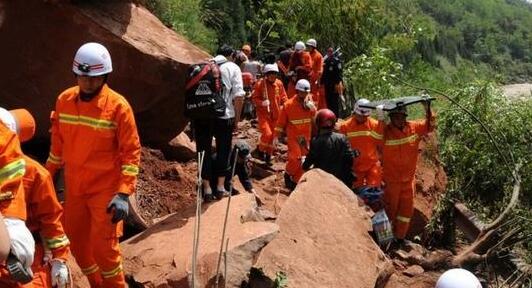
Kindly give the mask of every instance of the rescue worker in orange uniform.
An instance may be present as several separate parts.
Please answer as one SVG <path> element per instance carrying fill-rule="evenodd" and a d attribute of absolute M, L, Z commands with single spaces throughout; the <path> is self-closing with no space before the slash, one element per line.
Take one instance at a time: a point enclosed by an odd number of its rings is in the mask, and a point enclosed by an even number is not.
<path fill-rule="evenodd" d="M 26 163 L 21 152 L 19 138 L 13 131 L 21 130 L 26 131 L 24 126 L 14 114 L 0 107 L 0 151 L 0 216 L 7 231 L 9 236 L 9 253 L 21 263 L 24 269 L 31 273 L 31 266 L 33 262 L 35 249 L 35 242 L 31 233 L 24 222 L 27 216 L 23 177 L 26 171 Z M 22 282 L 9 272 L 5 263 L 3 261 L 0 265 L 0 287 L 23 287 Z M 25 287 L 32 287 L 30 284 Z"/>
<path fill-rule="evenodd" d="M 285 103 L 279 117 L 275 130 L 275 138 L 277 139 L 281 133 L 286 132 L 288 151 L 288 159 L 285 170 L 285 183 L 288 188 L 293 189 L 303 174 L 302 162 L 306 159 L 303 158 L 308 154 L 310 141 L 312 132 L 312 126 L 313 118 L 316 113 L 316 108 L 312 100 L 311 87 L 309 81 L 305 79 L 301 79 L 296 84 L 297 96 L 290 99 Z"/>
<path fill-rule="evenodd" d="M 289 84 L 287 93 L 289 98 L 293 97 L 297 94 L 295 87 L 296 83 L 301 79 L 311 80 L 311 77 L 313 65 L 312 58 L 309 53 L 305 49 L 305 45 L 302 41 L 298 41 L 294 46 L 295 50 L 292 54 L 290 59 L 288 76 L 292 78 Z"/>
<path fill-rule="evenodd" d="M 277 120 L 279 117 L 280 109 L 287 99 L 287 96 L 282 82 L 276 77 L 279 72 L 277 64 L 266 64 L 264 70 L 265 77 L 257 82 L 252 93 L 252 99 L 256 107 L 258 122 L 258 127 L 261 133 L 261 137 L 258 147 L 259 153 L 265 162 L 269 164 L 271 163 L 271 156 L 274 150 L 273 142 L 274 138 L 274 131 Z"/>
<path fill-rule="evenodd" d="M 52 136 L 51 151 L 46 166 L 53 176 L 60 167 L 64 167 L 66 195 L 66 199 L 64 207 L 65 219 L 64 227 L 71 244 L 72 253 L 81 269 L 88 279 L 92 287 L 126 287 L 118 239 L 122 234 L 123 222 L 129 211 L 128 197 L 134 193 L 140 158 L 140 143 L 132 109 L 125 98 L 109 88 L 106 83 L 108 74 L 113 71 L 110 54 L 103 45 L 96 43 L 86 43 L 80 47 L 75 56 L 73 66 L 78 85 L 68 89 L 59 95 L 55 110 L 52 114 Z"/>
<path fill-rule="evenodd" d="M 399 244 L 403 242 L 408 231 L 411 218 L 414 212 L 414 208 L 413 204 L 415 189 L 415 174 L 419 152 L 419 145 L 421 138 L 433 130 L 433 126 L 429 123 L 435 123 L 430 109 L 429 102 L 423 102 L 426 114 L 426 119 L 415 121 L 407 121 L 407 110 L 405 106 L 401 106 L 389 112 L 390 122 L 384 129 L 384 142 L 382 159 L 383 169 L 383 176 L 385 184 L 384 195 L 384 200 L 386 207 L 386 212 L 393 226 L 394 234 Z M 377 107 L 377 114 L 383 114 L 381 105 Z"/>
<path fill-rule="evenodd" d="M 313 91 L 314 100 L 318 109 L 326 109 L 325 96 L 321 94 L 321 87 L 320 83 L 323 72 L 323 58 L 322 54 L 318 51 L 317 46 L 317 41 L 314 39 L 310 39 L 305 43 L 309 50 L 308 52 L 311 57 L 312 61 L 312 72 L 310 78 L 311 87 L 311 91 Z"/>
<path fill-rule="evenodd" d="M 339 131 L 349 139 L 352 149 L 358 151 L 359 156 L 353 164 L 353 170 L 357 178 L 352 184 L 354 189 L 358 189 L 364 186 L 381 187 L 382 177 L 382 169 L 379 160 L 379 151 L 382 147 L 384 123 L 370 117 L 370 110 L 360 106 L 370 102 L 366 99 L 359 99 L 355 104 L 352 117 L 351 117 L 340 125 Z"/>
<path fill-rule="evenodd" d="M 69 241 L 64 232 L 61 222 L 61 218 L 63 210 L 57 199 L 53 184 L 53 181 L 48 171 L 37 162 L 29 157 L 25 155 L 23 157 L 26 163 L 26 170 L 23 180 L 28 217 L 26 223 L 36 242 L 34 262 L 31 268 L 33 272 L 33 280 L 29 287 L 67 287 L 70 279 L 66 262 L 69 251 Z M 12 132 L 17 132 L 21 142 L 25 142 L 29 140 L 33 137 L 35 130 L 35 122 L 33 117 L 26 109 L 17 109 L 9 111 L 17 121 L 20 127 Z M 9 115 L 5 113 L 0 113 L 0 120 L 5 123 L 9 123 L 10 119 Z M 45 249 L 49 255 L 45 256 Z"/>

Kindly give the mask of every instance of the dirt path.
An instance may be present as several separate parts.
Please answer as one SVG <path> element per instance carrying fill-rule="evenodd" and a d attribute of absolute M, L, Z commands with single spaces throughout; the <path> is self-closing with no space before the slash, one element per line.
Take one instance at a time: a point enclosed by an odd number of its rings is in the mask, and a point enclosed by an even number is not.
<path fill-rule="evenodd" d="M 517 100 L 527 98 L 532 98 L 532 83 L 523 83 L 519 84 L 515 84 L 505 85 L 501 87 L 505 96 L 512 100 Z"/>

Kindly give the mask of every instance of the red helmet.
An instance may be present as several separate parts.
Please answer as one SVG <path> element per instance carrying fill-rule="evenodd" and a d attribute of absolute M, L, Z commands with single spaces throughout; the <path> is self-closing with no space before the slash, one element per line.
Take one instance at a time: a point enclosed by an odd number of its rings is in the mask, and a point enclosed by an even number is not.
<path fill-rule="evenodd" d="M 255 81 L 253 74 L 252 74 L 248 72 L 243 72 L 241 73 L 242 75 L 243 85 L 244 87 L 248 87 L 253 86 L 253 82 Z"/>
<path fill-rule="evenodd" d="M 322 109 L 317 112 L 316 119 L 316 124 L 318 128 L 333 128 L 336 122 L 336 115 L 331 110 L 327 109 Z"/>

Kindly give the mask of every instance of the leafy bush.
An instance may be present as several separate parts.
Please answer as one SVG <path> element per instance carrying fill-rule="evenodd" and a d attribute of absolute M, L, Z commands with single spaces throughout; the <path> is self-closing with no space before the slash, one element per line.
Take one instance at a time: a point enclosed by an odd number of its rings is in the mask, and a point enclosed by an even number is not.
<path fill-rule="evenodd" d="M 441 157 L 449 177 L 458 193 L 454 193 L 455 198 L 466 202 L 477 214 L 487 222 L 497 217 L 509 202 L 514 180 L 511 174 L 515 164 L 519 162 L 523 165 L 520 171 L 521 179 L 521 191 L 518 206 L 514 210 L 511 217 L 515 220 L 514 224 L 522 228 L 525 241 L 521 244 L 528 255 L 525 259 L 532 260 L 532 192 L 532 134 L 530 130 L 532 126 L 532 99 L 517 101 L 511 101 L 505 98 L 493 84 L 485 82 L 472 84 L 462 89 L 456 89 L 451 92 L 457 102 L 470 111 L 490 130 L 493 136 L 493 141 L 477 122 L 453 104 L 440 111 L 438 125 Z M 498 146 L 502 154 L 498 150 L 493 143 Z"/>
<path fill-rule="evenodd" d="M 390 98 L 394 96 L 395 84 L 394 78 L 399 76 L 402 71 L 403 66 L 401 64 L 394 62 L 388 54 L 389 50 L 382 48 L 374 48 L 369 56 L 363 54 L 354 58 L 347 63 L 344 73 L 344 78 L 350 98 L 365 98 L 373 100 Z"/>
<path fill-rule="evenodd" d="M 214 52 L 216 48 L 216 32 L 212 29 L 207 28 L 202 21 L 206 15 L 212 11 L 204 8 L 204 2 L 201 0 L 147 0 L 145 4 L 164 24 L 181 34 L 193 43 L 205 49 L 210 52 Z"/>

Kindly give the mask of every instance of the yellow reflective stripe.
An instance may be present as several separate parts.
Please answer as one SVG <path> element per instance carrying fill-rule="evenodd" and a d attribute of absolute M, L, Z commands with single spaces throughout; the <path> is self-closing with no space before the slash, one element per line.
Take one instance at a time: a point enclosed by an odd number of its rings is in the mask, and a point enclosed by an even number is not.
<path fill-rule="evenodd" d="M 91 266 L 86 268 L 82 268 L 81 270 L 84 275 L 89 275 L 94 273 L 98 271 L 99 269 L 98 265 L 96 264 L 95 264 Z"/>
<path fill-rule="evenodd" d="M 385 141 L 385 145 L 390 146 L 400 145 L 413 142 L 416 141 L 416 140 L 418 136 L 417 134 L 413 134 L 413 135 L 404 138 L 392 140 L 387 140 Z"/>
<path fill-rule="evenodd" d="M 109 271 L 102 271 L 101 273 L 103 278 L 110 278 L 120 274 L 122 271 L 122 266 L 120 263 L 117 267 Z"/>
<path fill-rule="evenodd" d="M 299 125 L 309 123 L 311 123 L 312 118 L 306 118 L 302 119 L 290 120 L 290 123 L 294 125 Z"/>
<path fill-rule="evenodd" d="M 48 162 L 50 162 L 54 164 L 60 165 L 61 163 L 62 158 L 54 155 L 55 154 L 50 153 L 48 158 L 47 161 Z"/>
<path fill-rule="evenodd" d="M 62 158 L 53 154 L 54 153 L 49 153 L 49 158 L 50 158 L 57 161 L 61 161 Z"/>
<path fill-rule="evenodd" d="M 284 130 L 284 129 L 280 127 L 276 127 L 274 130 L 278 132 L 283 132 Z"/>
<path fill-rule="evenodd" d="M 353 132 L 348 132 L 346 136 L 349 138 L 365 136 L 369 136 L 374 138 L 378 140 L 382 140 L 383 138 L 383 136 L 373 131 L 357 131 Z"/>
<path fill-rule="evenodd" d="M 371 136 L 376 139 L 378 140 L 382 140 L 383 139 L 383 135 L 381 134 L 376 133 L 378 132 L 372 131 L 371 132 Z"/>
<path fill-rule="evenodd" d="M 63 235 L 61 236 L 49 239 L 45 239 L 46 244 L 49 249 L 55 249 L 66 246 L 70 244 L 69 240 L 66 235 Z"/>
<path fill-rule="evenodd" d="M 12 179 L 23 176 L 25 173 L 25 161 L 24 159 L 20 159 L 12 162 L 0 169 L 0 183 L 4 182 L 4 181 Z"/>
<path fill-rule="evenodd" d="M 401 216 L 397 216 L 396 218 L 397 220 L 405 223 L 409 223 L 410 222 L 410 218 L 405 217 Z"/>
<path fill-rule="evenodd" d="M 122 174 L 129 176 L 135 176 L 139 174 L 139 167 L 135 165 L 122 165 Z"/>
<path fill-rule="evenodd" d="M 75 125 L 82 125 L 94 128 L 111 129 L 116 129 L 116 123 L 111 121 L 80 115 L 74 115 L 63 113 L 59 113 L 59 123 L 65 123 Z"/>

